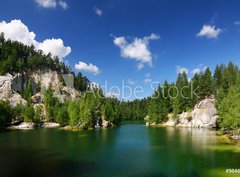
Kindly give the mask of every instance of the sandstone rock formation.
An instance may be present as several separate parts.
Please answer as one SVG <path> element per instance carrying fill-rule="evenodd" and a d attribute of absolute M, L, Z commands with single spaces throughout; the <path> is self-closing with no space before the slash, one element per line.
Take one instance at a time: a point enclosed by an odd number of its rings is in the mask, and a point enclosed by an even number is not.
<path fill-rule="evenodd" d="M 54 90 L 54 95 L 62 102 L 72 99 L 73 100 L 80 98 L 80 94 L 73 86 L 73 81 L 71 75 L 67 75 L 61 76 L 58 72 L 49 70 L 44 71 L 39 70 L 26 73 L 17 73 L 13 75 L 9 74 L 3 75 L 5 76 L 0 76 L 0 100 L 8 100 L 12 106 L 16 106 L 18 104 L 26 105 L 27 102 L 22 97 L 19 93 L 26 89 L 28 82 L 31 82 L 34 95 L 32 98 L 32 103 L 35 104 L 43 102 L 44 98 L 44 91 L 50 89 Z"/>
<path fill-rule="evenodd" d="M 197 127 L 216 127 L 217 115 L 217 110 L 215 104 L 215 99 L 211 98 L 207 98 L 199 102 L 194 108 L 194 109 L 191 114 L 192 114 L 192 126 Z"/>
<path fill-rule="evenodd" d="M 7 74 L 4 76 L 0 76 L 0 100 L 5 100 L 9 101 L 10 105 L 12 106 L 16 106 L 18 104 L 26 105 L 27 103 L 27 101 L 22 98 L 22 96 L 13 90 L 12 89 L 13 84 L 12 83 L 14 78 L 13 77 L 11 74 Z"/>
<path fill-rule="evenodd" d="M 167 126 L 186 127 L 200 127 L 213 128 L 217 126 L 217 118 L 218 120 L 217 110 L 215 104 L 215 99 L 213 98 L 206 98 L 195 105 L 194 110 L 193 108 L 192 112 L 183 112 L 180 114 L 179 114 L 177 118 L 173 118 L 173 115 L 171 114 L 168 115 L 168 121 L 161 125 Z M 147 126 L 151 125 L 155 125 L 153 124 L 149 124 L 148 121 L 149 117 L 148 116 L 145 118 L 146 124 Z"/>

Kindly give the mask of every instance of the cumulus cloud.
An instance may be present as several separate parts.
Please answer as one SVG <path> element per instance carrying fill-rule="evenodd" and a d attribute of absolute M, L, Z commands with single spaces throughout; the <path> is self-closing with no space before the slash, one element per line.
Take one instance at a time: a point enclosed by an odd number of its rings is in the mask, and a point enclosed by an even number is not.
<path fill-rule="evenodd" d="M 223 32 L 223 30 L 214 26 L 215 25 L 210 26 L 212 25 L 203 25 L 203 26 L 199 33 L 197 33 L 196 37 L 203 37 L 217 39 L 219 35 Z"/>
<path fill-rule="evenodd" d="M 0 22 L 0 32 L 2 32 L 5 34 L 5 38 L 10 39 L 16 41 L 18 41 L 26 45 L 35 45 L 36 43 L 35 39 L 36 35 L 34 32 L 30 32 L 27 26 L 20 21 L 22 20 L 13 20 L 9 23 L 8 23 L 4 21 Z"/>
<path fill-rule="evenodd" d="M 179 66 L 175 66 L 178 68 L 176 70 L 177 74 L 181 74 L 185 72 L 187 75 L 189 72 L 189 70 L 187 68 Z"/>
<path fill-rule="evenodd" d="M 103 15 L 103 11 L 100 9 L 96 7 L 94 7 L 94 11 L 98 16 L 102 16 Z"/>
<path fill-rule="evenodd" d="M 121 56 L 125 58 L 128 58 L 136 60 L 138 63 L 137 69 L 141 69 L 145 66 L 143 65 L 146 64 L 150 66 L 152 66 L 152 55 L 149 49 L 149 41 L 152 40 L 156 40 L 160 38 L 157 34 L 152 33 L 150 36 L 146 36 L 142 38 L 134 38 L 133 41 L 129 42 L 127 40 L 124 36 L 119 37 L 115 37 L 113 43 L 120 48 L 121 52 Z"/>
<path fill-rule="evenodd" d="M 44 54 L 46 54 L 50 53 L 54 56 L 60 57 L 59 58 L 61 62 L 65 56 L 66 57 L 71 52 L 71 48 L 68 46 L 64 46 L 64 43 L 62 39 L 47 39 L 42 42 L 39 42 L 35 40 L 36 35 L 34 32 L 30 31 L 29 30 L 27 26 L 19 20 L 12 20 L 12 21 L 8 23 L 4 21 L 0 22 L 0 32 L 2 32 L 5 34 L 5 38 L 20 42 L 26 45 L 31 46 L 29 45 L 34 45 L 37 50 L 42 50 Z"/>
<path fill-rule="evenodd" d="M 65 57 L 71 52 L 71 48 L 69 46 L 65 47 L 62 39 L 58 38 L 58 39 L 51 38 L 53 39 L 47 39 L 42 42 L 43 43 L 38 43 L 37 48 L 38 49 L 42 50 L 46 54 L 50 53 L 54 56 L 58 56 L 61 59 Z"/>
<path fill-rule="evenodd" d="M 60 1 L 54 0 L 35 0 L 37 4 L 41 7 L 46 8 L 56 8 L 58 6 L 66 10 L 68 7 L 68 5 L 65 1 L 61 0 Z"/>
<path fill-rule="evenodd" d="M 95 75 L 99 74 L 100 72 L 100 70 L 97 66 L 90 63 L 88 64 L 84 62 L 80 61 L 78 62 L 80 63 L 75 64 L 75 69 L 82 71 L 85 71 L 93 73 Z"/>

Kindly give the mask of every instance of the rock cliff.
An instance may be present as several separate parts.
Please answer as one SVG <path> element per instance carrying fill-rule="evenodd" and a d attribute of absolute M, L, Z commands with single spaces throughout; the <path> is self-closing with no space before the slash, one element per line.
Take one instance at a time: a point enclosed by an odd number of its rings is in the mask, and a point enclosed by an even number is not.
<path fill-rule="evenodd" d="M 26 90 L 28 82 L 32 82 L 32 89 L 34 94 L 32 98 L 32 103 L 35 104 L 42 102 L 44 98 L 44 91 L 50 89 L 54 90 L 54 96 L 58 97 L 61 102 L 63 102 L 70 99 L 74 100 L 80 98 L 80 93 L 73 86 L 73 81 L 71 75 L 62 75 L 55 71 L 49 70 L 44 71 L 38 70 L 37 71 L 25 73 L 17 73 L 13 75 L 9 74 L 3 75 L 5 76 L 0 76 L 0 100 L 8 100 L 12 106 L 16 106 L 18 103 L 24 105 L 27 103 L 20 94 L 25 90 Z"/>

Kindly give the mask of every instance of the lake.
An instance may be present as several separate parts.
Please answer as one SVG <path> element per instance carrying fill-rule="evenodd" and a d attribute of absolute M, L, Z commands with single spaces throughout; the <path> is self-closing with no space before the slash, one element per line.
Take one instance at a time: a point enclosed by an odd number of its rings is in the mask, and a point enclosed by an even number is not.
<path fill-rule="evenodd" d="M 240 174 L 232 174 L 224 172 L 229 168 L 234 169 L 240 169 L 240 152 L 237 146 L 220 143 L 217 140 L 215 132 L 207 129 L 189 128 L 153 127 L 148 127 L 139 123 L 133 123 L 129 124 L 124 124 L 117 128 L 98 130 L 74 132 L 55 129 L 13 130 L 0 133 L 0 176 L 4 177 L 96 177 L 163 177 L 168 176 L 197 177 L 240 176 Z"/>

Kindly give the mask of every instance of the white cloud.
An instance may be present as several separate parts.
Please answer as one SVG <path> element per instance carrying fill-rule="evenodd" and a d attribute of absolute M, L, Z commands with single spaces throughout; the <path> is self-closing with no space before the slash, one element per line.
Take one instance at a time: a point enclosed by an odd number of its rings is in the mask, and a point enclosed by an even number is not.
<path fill-rule="evenodd" d="M 130 85 L 134 85 L 138 82 L 131 79 L 128 79 L 127 83 Z"/>
<path fill-rule="evenodd" d="M 12 40 L 21 42 L 26 45 L 36 44 L 35 38 L 36 36 L 34 32 L 30 32 L 27 26 L 20 21 L 22 20 L 13 20 L 9 23 L 7 23 L 4 21 L 0 22 L 0 32 L 3 32 L 5 34 L 5 38 L 7 39 L 11 39 Z"/>
<path fill-rule="evenodd" d="M 12 20 L 11 22 L 7 23 L 4 21 L 0 22 L 0 32 L 2 32 L 5 34 L 5 38 L 20 42 L 26 45 L 31 46 L 29 45 L 34 45 L 37 50 L 41 49 L 44 53 L 44 54 L 48 54 L 49 52 L 54 56 L 60 57 L 59 58 L 61 62 L 65 56 L 66 57 L 71 51 L 71 49 L 69 46 L 65 47 L 62 39 L 47 39 L 42 42 L 35 41 L 36 35 L 34 32 L 30 31 L 29 30 L 27 26 L 19 20 Z"/>
<path fill-rule="evenodd" d="M 240 24 L 240 20 L 235 20 L 237 21 L 233 22 L 233 24 L 239 26 Z"/>
<path fill-rule="evenodd" d="M 222 34 L 223 30 L 219 28 L 217 28 L 213 25 L 214 26 L 208 25 L 203 25 L 203 26 L 199 33 L 197 33 L 196 37 L 203 37 L 217 39 L 221 32 Z"/>
<path fill-rule="evenodd" d="M 145 79 L 144 80 L 145 84 L 148 84 L 152 82 L 151 76 L 150 73 L 146 73 L 148 74 L 145 74 Z"/>
<path fill-rule="evenodd" d="M 65 1 L 61 0 L 60 1 L 54 0 L 35 0 L 37 4 L 41 7 L 46 8 L 57 8 L 55 7 L 59 6 L 65 10 L 68 8 L 68 5 Z"/>
<path fill-rule="evenodd" d="M 120 48 L 121 52 L 121 56 L 125 58 L 130 58 L 136 60 L 138 63 L 138 69 L 142 69 L 144 66 L 144 64 L 149 64 L 147 65 L 152 66 L 152 55 L 149 49 L 149 41 L 151 40 L 155 40 L 159 39 L 159 36 L 156 34 L 152 33 L 150 36 L 146 36 L 142 38 L 133 38 L 135 39 L 131 42 L 128 42 L 124 36 L 119 37 L 115 37 L 113 43 Z"/>
<path fill-rule="evenodd" d="M 201 74 L 200 73 L 205 71 L 208 67 L 203 65 L 204 64 L 200 64 L 197 68 L 195 68 L 190 72 L 194 75 L 197 74 Z"/>
<path fill-rule="evenodd" d="M 185 72 L 187 75 L 189 72 L 189 70 L 188 69 L 184 67 L 176 66 L 177 67 L 176 71 L 178 75 L 180 73 L 181 74 Z"/>
<path fill-rule="evenodd" d="M 61 61 L 62 59 L 62 58 L 66 57 L 70 52 L 71 54 L 71 48 L 69 46 L 65 47 L 62 39 L 58 38 L 58 39 L 51 38 L 53 39 L 47 39 L 37 45 L 37 49 L 41 49 L 46 54 L 50 53 L 54 56 L 58 56 Z"/>
<path fill-rule="evenodd" d="M 195 75 L 195 74 L 199 74 L 201 71 L 201 69 L 200 68 L 196 68 L 192 70 L 191 73 Z"/>
<path fill-rule="evenodd" d="M 145 76 L 147 78 L 151 77 L 150 73 L 146 73 Z"/>
<path fill-rule="evenodd" d="M 59 6 L 65 10 L 68 9 L 68 4 L 64 1 L 60 0 L 62 1 L 59 1 Z"/>
<path fill-rule="evenodd" d="M 145 84 L 148 84 L 152 82 L 152 79 L 150 78 L 145 78 L 144 80 Z"/>
<path fill-rule="evenodd" d="M 89 72 L 94 73 L 92 74 L 96 75 L 100 73 L 100 69 L 95 65 L 91 64 L 92 63 L 87 64 L 81 61 L 78 62 L 80 63 L 75 64 L 75 69 Z"/>
<path fill-rule="evenodd" d="M 144 64 L 142 63 L 138 63 L 137 68 L 139 70 L 143 69 L 144 68 Z"/>
<path fill-rule="evenodd" d="M 95 13 L 99 16 L 102 16 L 103 15 L 103 11 L 100 9 L 96 7 L 94 9 Z"/>
<path fill-rule="evenodd" d="M 46 8 L 54 8 L 58 5 L 57 4 L 56 0 L 36 0 L 36 3 L 40 6 Z"/>

